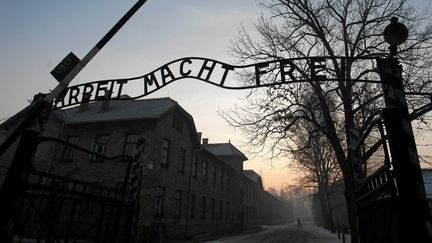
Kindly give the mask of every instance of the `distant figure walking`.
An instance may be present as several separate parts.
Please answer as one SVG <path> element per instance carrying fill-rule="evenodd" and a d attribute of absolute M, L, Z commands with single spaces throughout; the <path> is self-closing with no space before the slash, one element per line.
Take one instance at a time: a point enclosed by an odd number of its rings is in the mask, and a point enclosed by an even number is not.
<path fill-rule="evenodd" d="M 297 220 L 298 227 L 300 230 L 301 226 L 301 222 L 299 218 Z"/>

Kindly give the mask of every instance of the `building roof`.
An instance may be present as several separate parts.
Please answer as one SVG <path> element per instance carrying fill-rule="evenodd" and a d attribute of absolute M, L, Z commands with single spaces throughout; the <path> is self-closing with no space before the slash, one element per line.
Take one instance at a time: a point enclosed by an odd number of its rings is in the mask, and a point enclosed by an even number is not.
<path fill-rule="evenodd" d="M 70 124 L 85 123 L 100 122 L 145 119 L 155 119 L 159 118 L 168 111 L 176 106 L 180 107 L 177 102 L 169 98 L 160 98 L 156 99 L 134 100 L 111 100 L 108 109 L 102 109 L 103 102 L 97 102 L 89 103 L 86 110 L 80 111 L 80 106 L 64 110 L 65 116 L 65 123 Z"/>
<path fill-rule="evenodd" d="M 63 110 L 64 114 L 64 123 L 70 125 L 91 123 L 110 122 L 141 120 L 148 120 L 159 119 L 167 113 L 174 110 L 181 113 L 186 118 L 195 146 L 199 146 L 199 144 L 195 124 L 192 116 L 187 112 L 175 101 L 170 98 L 157 98 L 153 99 L 129 100 L 110 100 L 108 108 L 103 108 L 104 101 L 89 102 L 86 108 L 80 110 L 80 106 Z"/>
<path fill-rule="evenodd" d="M 216 143 L 214 144 L 204 144 L 203 147 L 212 153 L 218 156 L 237 156 L 241 158 L 242 158 L 243 161 L 248 160 L 248 159 L 243 153 L 230 143 Z"/>
<path fill-rule="evenodd" d="M 263 188 L 261 176 L 254 171 L 252 170 L 243 170 L 243 175 L 244 175 L 258 185 L 262 188 Z"/>

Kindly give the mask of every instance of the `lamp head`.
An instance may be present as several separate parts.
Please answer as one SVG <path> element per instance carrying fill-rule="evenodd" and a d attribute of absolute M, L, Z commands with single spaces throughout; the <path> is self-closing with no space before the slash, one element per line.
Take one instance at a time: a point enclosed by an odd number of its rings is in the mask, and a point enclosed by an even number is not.
<path fill-rule="evenodd" d="M 397 46 L 403 44 L 408 38 L 408 31 L 407 27 L 403 24 L 398 22 L 398 18 L 397 17 L 393 17 L 390 19 L 391 23 L 384 28 L 384 39 L 389 45 L 390 43 L 390 53 L 393 57 L 396 53 Z"/>

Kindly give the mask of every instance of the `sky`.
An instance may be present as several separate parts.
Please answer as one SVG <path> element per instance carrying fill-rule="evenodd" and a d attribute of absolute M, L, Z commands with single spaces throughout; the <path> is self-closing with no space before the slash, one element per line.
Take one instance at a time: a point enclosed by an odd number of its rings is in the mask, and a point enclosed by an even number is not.
<path fill-rule="evenodd" d="M 14 0 L 0 0 L 0 122 L 9 117 L 28 105 L 34 94 L 39 92 L 46 93 L 57 85 L 57 81 L 50 75 L 50 71 L 71 51 L 81 59 L 100 39 L 129 9 L 137 1 L 129 0 L 40 0 L 36 1 Z M 258 0 L 220 0 L 216 1 L 204 0 L 148 0 L 143 6 L 71 83 L 71 85 L 106 79 L 124 78 L 138 76 L 148 73 L 170 61 L 187 56 L 205 57 L 234 64 L 235 60 L 229 53 L 230 41 L 235 38 L 241 25 L 250 28 L 264 10 L 258 6 Z M 249 159 L 244 165 L 244 169 L 252 169 L 261 174 L 266 188 L 292 183 L 296 173 L 286 169 L 287 160 L 283 159 L 273 162 L 272 167 L 267 159 L 247 154 L 243 145 L 245 141 L 240 132 L 233 129 L 218 115 L 218 111 L 225 111 L 237 104 L 242 105 L 245 91 L 235 91 L 222 89 L 194 80 L 181 80 L 169 85 L 146 98 L 169 97 L 175 100 L 194 117 L 197 129 L 212 143 L 223 142 L 230 142 L 246 153 Z M 429 4 L 431 0 L 415 0 L 414 2 L 418 8 Z"/>

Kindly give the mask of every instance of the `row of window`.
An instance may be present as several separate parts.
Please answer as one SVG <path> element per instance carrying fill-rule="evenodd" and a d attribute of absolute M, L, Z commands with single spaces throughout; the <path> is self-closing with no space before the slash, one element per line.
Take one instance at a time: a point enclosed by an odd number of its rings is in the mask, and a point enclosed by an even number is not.
<path fill-rule="evenodd" d="M 141 144 L 138 140 L 142 139 L 139 134 L 127 134 L 124 139 L 123 154 L 133 156 L 138 152 L 144 152 L 144 139 Z M 212 185 L 222 188 L 226 187 L 227 190 L 230 190 L 230 177 L 225 175 L 225 169 L 214 166 L 211 169 Z M 94 142 L 93 142 L 90 150 L 103 155 L 107 153 L 108 140 L 109 136 L 107 135 L 97 135 Z M 171 151 L 171 141 L 165 138 L 162 142 L 160 162 L 161 167 L 168 168 L 170 164 L 169 160 Z M 180 173 L 185 173 L 186 157 L 187 152 L 184 148 L 180 148 L 178 153 L 177 166 L 177 171 Z M 66 145 L 63 151 L 62 162 L 72 162 L 74 159 L 74 149 Z M 209 163 L 205 159 L 202 163 L 201 172 L 200 172 L 203 182 L 208 182 L 209 172 Z M 198 160 L 194 159 L 192 166 L 192 177 L 197 179 L 198 175 Z M 79 136 L 68 136 L 65 140 L 69 143 L 76 145 L 78 144 Z M 100 156 L 89 154 L 89 161 L 101 161 L 103 160 Z M 136 146 L 140 144 L 140 149 Z"/>
<path fill-rule="evenodd" d="M 212 185 L 217 186 L 219 180 L 219 187 L 222 188 L 226 185 L 227 190 L 230 190 L 230 180 L 229 176 L 225 178 L 225 172 L 223 168 L 219 168 L 219 172 L 217 167 L 213 165 L 212 170 Z M 163 141 L 162 147 L 161 158 L 160 163 L 162 167 L 169 168 L 169 158 L 171 146 L 171 141 L 165 138 Z M 179 173 L 185 173 L 186 155 L 186 150 L 180 147 L 180 150 L 177 167 Z M 201 173 L 202 181 L 207 183 L 209 175 L 209 164 L 206 160 L 202 161 Z M 192 177 L 197 180 L 198 174 L 198 159 L 195 158 L 192 164 Z"/>
<path fill-rule="evenodd" d="M 168 168 L 169 166 L 169 161 L 171 146 L 171 141 L 165 138 L 163 141 L 162 146 L 161 153 L 161 157 L 160 161 L 161 167 Z M 180 148 L 179 153 L 177 167 L 177 171 L 180 173 L 185 173 L 186 155 L 186 151 L 184 148 Z"/>
<path fill-rule="evenodd" d="M 136 147 L 140 138 L 140 134 L 127 134 L 124 141 L 123 152 L 124 155 L 134 156 L 135 154 Z M 103 155 L 106 154 L 107 147 L 108 135 L 105 134 L 101 135 L 97 135 L 94 141 L 91 146 L 91 151 L 98 153 Z M 163 148 L 161 162 L 162 165 L 168 167 L 168 158 L 170 142 L 166 138 L 163 142 Z M 65 146 L 63 151 L 62 160 L 64 162 L 73 162 L 74 158 L 74 149 L 69 146 Z M 172 128 L 181 134 L 183 130 L 183 121 L 178 117 L 173 115 L 173 121 Z M 184 168 L 186 151 L 183 149 L 180 150 L 179 167 L 179 172 L 184 172 Z M 68 136 L 66 139 L 67 142 L 74 145 L 78 145 L 79 136 Z M 104 160 L 100 157 L 95 155 L 89 155 L 89 161 L 99 161 Z"/>
<path fill-rule="evenodd" d="M 220 188 L 224 188 L 225 184 L 228 191 L 229 189 L 230 191 L 230 178 L 228 175 L 225 180 L 225 171 L 223 168 L 219 168 L 219 173 L 218 175 L 218 170 L 216 166 L 212 166 L 212 184 L 213 186 L 217 186 L 218 176 L 219 178 L 219 184 Z M 201 173 L 202 181 L 204 182 L 208 182 L 208 178 L 209 164 L 205 159 L 202 163 Z M 198 161 L 196 158 L 194 162 L 193 160 L 192 169 L 192 177 L 197 180 L 198 174 Z"/>
<path fill-rule="evenodd" d="M 257 207 L 253 207 L 245 206 L 243 208 L 245 220 L 247 221 L 251 220 L 255 220 L 258 219 L 259 215 L 259 209 Z"/>
<path fill-rule="evenodd" d="M 136 152 L 144 152 L 144 143 L 140 143 L 141 148 L 137 147 L 141 138 L 140 134 L 127 134 L 125 138 L 122 153 L 131 156 L 135 156 Z M 106 155 L 109 135 L 97 135 L 94 141 L 91 146 L 91 151 L 104 155 Z M 168 168 L 169 164 L 170 145 L 170 141 L 168 139 L 164 139 L 162 145 L 161 154 L 161 158 L 160 162 L 162 167 Z M 186 150 L 184 148 L 180 148 L 179 152 L 178 163 L 178 173 L 184 173 L 185 169 L 186 154 Z M 74 158 L 74 149 L 70 146 L 65 146 L 63 151 L 62 162 L 73 162 Z M 79 136 L 68 136 L 66 139 L 67 142 L 74 145 L 78 145 Z M 96 155 L 90 154 L 88 159 L 91 161 L 104 161 L 101 157 Z M 139 148 L 142 151 L 138 151 Z"/>
<path fill-rule="evenodd" d="M 231 206 L 229 201 L 218 200 L 214 198 L 209 199 L 205 196 L 201 196 L 200 200 L 200 204 L 199 219 L 205 219 L 208 217 L 211 219 L 223 219 L 225 216 L 225 219 L 229 219 L 230 217 Z M 164 209 L 166 193 L 166 187 L 162 186 L 158 186 L 158 191 L 156 195 L 155 202 L 155 211 L 154 213 L 155 217 L 162 217 L 164 214 Z M 174 213 L 174 217 L 180 218 L 182 215 L 182 209 L 183 193 L 180 189 L 175 191 Z M 198 198 L 195 193 L 192 193 L 190 200 L 190 212 L 189 217 L 193 220 L 196 216 L 197 206 L 197 202 Z"/>
<path fill-rule="evenodd" d="M 124 141 L 123 152 L 124 155 L 134 156 L 137 150 L 137 146 L 141 137 L 139 134 L 127 134 Z M 108 141 L 109 135 L 97 135 L 94 141 L 91 146 L 91 151 L 104 155 L 106 154 L 107 150 Z M 70 146 L 64 146 L 62 157 L 62 162 L 74 162 L 74 153 L 75 149 Z M 78 145 L 79 140 L 79 136 L 67 136 L 66 141 L 67 142 L 74 145 Z M 89 161 L 100 161 L 104 160 L 100 156 L 89 154 Z M 144 141 L 143 139 L 141 144 L 140 142 L 141 149 L 143 152 L 144 148 Z"/>
<path fill-rule="evenodd" d="M 183 129 L 183 124 L 182 120 L 178 117 L 174 115 L 173 118 L 172 128 L 176 130 L 177 132 L 182 133 Z"/>
<path fill-rule="evenodd" d="M 246 198 L 256 200 L 257 198 L 257 187 L 256 189 L 255 185 L 247 183 L 243 183 L 243 196 Z"/>

